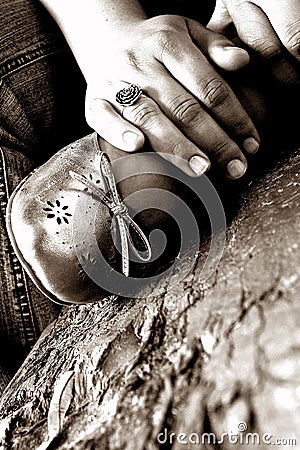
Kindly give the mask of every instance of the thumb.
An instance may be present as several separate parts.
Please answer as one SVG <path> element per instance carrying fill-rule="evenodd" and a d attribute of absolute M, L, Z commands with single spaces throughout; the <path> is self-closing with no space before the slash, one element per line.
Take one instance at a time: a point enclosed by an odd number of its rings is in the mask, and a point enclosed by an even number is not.
<path fill-rule="evenodd" d="M 230 16 L 226 7 L 223 2 L 223 0 L 216 0 L 216 5 L 212 16 L 210 20 L 207 25 L 207 28 L 213 31 L 217 32 L 224 33 L 228 27 L 232 22 L 231 16 Z"/>
<path fill-rule="evenodd" d="M 236 47 L 233 43 L 225 38 L 217 39 L 211 41 L 208 47 L 208 54 L 212 61 L 222 69 L 229 71 L 235 71 L 240 69 L 246 66 L 249 62 L 250 58 L 248 52 L 240 47 Z"/>
<path fill-rule="evenodd" d="M 228 71 L 236 71 L 246 66 L 249 62 L 249 54 L 245 49 L 235 46 L 235 44 L 223 35 L 219 33 L 206 28 L 205 28 L 197 22 L 189 19 L 188 22 L 191 35 L 200 50 L 218 66 L 222 69 Z"/>

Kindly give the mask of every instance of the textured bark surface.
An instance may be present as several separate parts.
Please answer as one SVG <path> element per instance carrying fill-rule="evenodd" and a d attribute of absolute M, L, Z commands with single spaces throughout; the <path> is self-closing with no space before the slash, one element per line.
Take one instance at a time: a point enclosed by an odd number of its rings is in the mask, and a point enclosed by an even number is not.
<path fill-rule="evenodd" d="M 140 300 L 112 301 L 65 309 L 57 321 L 46 330 L 3 395 L 0 407 L 0 441 L 3 449 L 57 449 L 61 450 L 110 449 L 202 449 L 206 448 L 239 449 L 300 448 L 300 391 L 300 316 L 299 311 L 300 273 L 299 254 L 300 232 L 300 156 L 296 153 L 249 185 L 241 194 L 239 210 L 228 228 L 225 251 L 216 273 L 204 284 L 199 284 L 199 276 L 208 246 L 204 243 L 196 267 L 183 281 L 168 288 L 159 297 Z M 201 433 L 213 433 L 220 441 L 222 433 L 238 434 L 238 445 L 226 437 L 221 445 L 213 445 L 213 435 L 204 437 Z M 241 443 L 248 433 L 258 433 L 248 445 Z"/>

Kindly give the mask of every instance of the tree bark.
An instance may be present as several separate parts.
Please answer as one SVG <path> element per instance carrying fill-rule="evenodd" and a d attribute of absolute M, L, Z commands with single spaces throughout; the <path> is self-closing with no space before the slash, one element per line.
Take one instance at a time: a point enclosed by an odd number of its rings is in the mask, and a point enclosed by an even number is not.
<path fill-rule="evenodd" d="M 300 228 L 299 153 L 294 153 L 244 187 L 238 197 L 240 207 L 228 227 L 225 251 L 215 274 L 204 284 L 199 283 L 199 277 L 210 243 L 204 242 L 195 268 L 184 280 L 172 287 L 166 286 L 160 296 L 152 298 L 102 301 L 94 304 L 65 308 L 58 319 L 47 328 L 4 393 L 0 406 L 0 441 L 3 449 L 113 450 L 118 449 L 197 449 L 215 448 L 230 449 L 270 449 L 270 443 L 286 449 L 300 447 L 300 396 L 299 392 L 300 366 L 299 302 L 300 280 L 299 252 Z"/>

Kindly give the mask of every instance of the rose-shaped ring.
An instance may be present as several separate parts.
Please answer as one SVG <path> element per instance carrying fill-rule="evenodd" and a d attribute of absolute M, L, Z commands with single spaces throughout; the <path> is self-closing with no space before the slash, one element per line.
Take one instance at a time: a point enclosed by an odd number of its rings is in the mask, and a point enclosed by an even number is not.
<path fill-rule="evenodd" d="M 123 88 L 117 92 L 116 96 L 116 100 L 120 105 L 124 107 L 126 106 L 130 106 L 134 104 L 142 94 L 142 90 L 139 85 L 134 84 L 130 84 L 129 86 Z"/>

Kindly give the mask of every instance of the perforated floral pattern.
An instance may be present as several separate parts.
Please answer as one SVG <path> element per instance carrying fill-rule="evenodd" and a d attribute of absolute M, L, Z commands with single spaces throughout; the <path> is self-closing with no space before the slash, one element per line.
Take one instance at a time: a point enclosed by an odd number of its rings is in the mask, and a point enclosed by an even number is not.
<path fill-rule="evenodd" d="M 64 221 L 64 223 L 69 224 L 69 217 L 73 216 L 72 215 L 72 214 L 68 212 L 69 205 L 62 205 L 61 201 L 59 200 L 55 200 L 54 202 L 48 201 L 46 201 L 47 207 L 43 208 L 43 209 L 47 214 L 47 218 L 51 219 L 55 219 L 58 224 L 61 225 Z"/>

